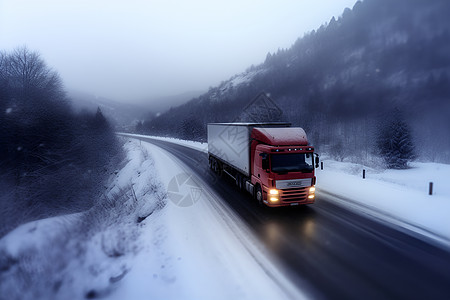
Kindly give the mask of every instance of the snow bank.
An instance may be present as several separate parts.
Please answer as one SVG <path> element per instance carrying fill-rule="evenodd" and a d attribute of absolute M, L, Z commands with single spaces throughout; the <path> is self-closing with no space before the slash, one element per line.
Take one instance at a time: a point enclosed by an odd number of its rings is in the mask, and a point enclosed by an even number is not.
<path fill-rule="evenodd" d="M 143 135 L 136 134 L 122 133 L 118 133 L 119 135 L 131 137 L 137 137 L 137 138 L 141 137 L 164 141 L 173 143 L 185 146 L 202 152 L 207 153 L 208 151 L 208 144 L 206 143 L 197 142 L 193 141 L 185 140 L 174 138 L 166 137 L 162 137 Z"/>

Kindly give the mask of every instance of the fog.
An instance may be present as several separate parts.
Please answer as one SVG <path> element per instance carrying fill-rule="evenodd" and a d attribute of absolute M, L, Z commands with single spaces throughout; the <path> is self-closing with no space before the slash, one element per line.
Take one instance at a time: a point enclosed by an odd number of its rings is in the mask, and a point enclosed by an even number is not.
<path fill-rule="evenodd" d="M 356 0 L 338 0 L 302 1 L 292 0 L 276 1 L 211 1 L 201 0 L 183 1 L 165 0 L 153 1 L 135 0 L 131 1 L 41 0 L 1 0 L 0 5 L 0 49 L 6 51 L 25 45 L 30 49 L 39 52 L 49 65 L 61 75 L 66 89 L 80 91 L 122 102 L 136 103 L 192 91 L 205 91 L 252 65 L 262 63 L 268 52 L 275 52 L 280 48 L 289 48 L 297 38 L 327 22 L 334 16 L 339 16 L 346 7 L 352 7 Z"/>

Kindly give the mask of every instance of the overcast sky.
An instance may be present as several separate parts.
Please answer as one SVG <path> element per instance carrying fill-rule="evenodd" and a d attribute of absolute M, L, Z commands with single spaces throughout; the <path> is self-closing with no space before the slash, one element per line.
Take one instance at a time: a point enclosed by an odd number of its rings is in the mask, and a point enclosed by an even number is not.
<path fill-rule="evenodd" d="M 134 102 L 191 91 L 204 91 L 237 73 L 243 72 L 249 65 L 262 63 L 268 52 L 276 52 L 278 48 L 289 48 L 297 38 L 327 22 L 334 16 L 340 16 L 346 6 L 352 8 L 356 0 L 203 0 L 54 0 L 0 0 L 0 50 L 8 51 L 23 45 L 40 53 L 49 66 L 59 72 L 67 89 L 73 89 L 116 100 Z"/>

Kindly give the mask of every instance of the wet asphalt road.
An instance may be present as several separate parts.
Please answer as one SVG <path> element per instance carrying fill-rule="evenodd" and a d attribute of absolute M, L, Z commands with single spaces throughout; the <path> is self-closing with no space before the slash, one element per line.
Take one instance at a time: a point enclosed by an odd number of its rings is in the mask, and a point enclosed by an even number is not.
<path fill-rule="evenodd" d="M 242 219 L 271 253 L 277 257 L 292 280 L 307 291 L 314 299 L 450 299 L 450 250 L 444 250 L 417 238 L 334 204 L 332 197 L 320 192 L 320 181 L 315 205 L 272 209 L 259 207 L 251 198 L 248 193 L 239 191 L 234 185 L 232 180 L 227 178 L 218 178 L 208 170 L 208 162 L 206 154 L 193 149 L 171 143 L 142 138 L 168 151 L 185 163 L 197 176 L 202 178 Z"/>

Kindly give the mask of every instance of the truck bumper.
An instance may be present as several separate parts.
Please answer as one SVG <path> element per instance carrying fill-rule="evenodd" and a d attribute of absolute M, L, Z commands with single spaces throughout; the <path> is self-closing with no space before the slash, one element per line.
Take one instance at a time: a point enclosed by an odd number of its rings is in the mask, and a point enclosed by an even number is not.
<path fill-rule="evenodd" d="M 268 188 L 264 193 L 264 202 L 267 206 L 271 207 L 290 206 L 309 204 L 313 204 L 315 201 L 315 194 L 310 192 L 310 187 L 304 187 L 300 188 L 279 190 L 278 191 L 278 195 L 274 196 L 269 194 Z"/>

